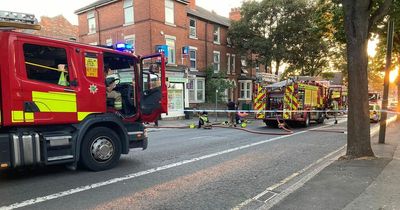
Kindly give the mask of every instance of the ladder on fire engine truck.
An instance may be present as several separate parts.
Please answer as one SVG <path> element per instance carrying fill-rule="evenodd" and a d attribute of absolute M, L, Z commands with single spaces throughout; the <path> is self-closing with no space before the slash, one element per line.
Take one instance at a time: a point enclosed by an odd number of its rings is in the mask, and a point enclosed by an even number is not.
<path fill-rule="evenodd" d="M 34 15 L 25 13 L 14 12 L 6 11 L 0 11 L 0 30 L 6 30 L 23 29 L 36 30 L 40 30 L 41 26 L 39 25 L 37 20 Z"/>

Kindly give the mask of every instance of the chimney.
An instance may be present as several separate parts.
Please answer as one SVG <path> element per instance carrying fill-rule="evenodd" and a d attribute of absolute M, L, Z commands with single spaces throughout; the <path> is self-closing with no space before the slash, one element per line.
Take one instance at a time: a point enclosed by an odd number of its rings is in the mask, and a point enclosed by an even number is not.
<path fill-rule="evenodd" d="M 232 8 L 230 13 L 229 14 L 229 19 L 235 21 L 239 21 L 241 19 L 240 8 L 236 7 L 237 8 Z"/>
<path fill-rule="evenodd" d="M 190 9 L 191 9 L 195 10 L 196 8 L 196 0 L 189 0 L 189 5 Z"/>

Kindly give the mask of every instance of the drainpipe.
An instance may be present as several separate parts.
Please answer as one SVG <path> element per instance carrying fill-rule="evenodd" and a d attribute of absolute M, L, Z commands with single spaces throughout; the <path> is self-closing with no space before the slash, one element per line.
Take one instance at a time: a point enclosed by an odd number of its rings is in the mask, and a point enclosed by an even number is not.
<path fill-rule="evenodd" d="M 208 22 L 206 22 L 205 31 L 205 57 L 206 69 L 208 66 L 208 47 L 207 43 L 208 39 Z"/>
<path fill-rule="evenodd" d="M 98 43 L 99 41 L 98 45 L 99 45 L 103 44 L 101 42 L 101 34 L 100 21 L 99 10 L 98 12 L 97 7 L 94 8 L 94 9 L 96 13 L 97 19 L 96 17 L 97 22 L 98 32 Z"/>

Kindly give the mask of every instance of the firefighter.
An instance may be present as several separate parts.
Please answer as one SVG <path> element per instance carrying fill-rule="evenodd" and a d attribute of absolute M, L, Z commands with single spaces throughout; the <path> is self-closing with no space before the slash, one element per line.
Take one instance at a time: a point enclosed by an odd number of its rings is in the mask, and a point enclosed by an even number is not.
<path fill-rule="evenodd" d="M 237 113 L 231 111 L 236 110 L 236 103 L 234 102 L 230 99 L 229 99 L 227 104 L 228 110 L 229 125 L 236 125 L 235 120 L 236 122 L 235 118 L 235 114 Z"/>
<path fill-rule="evenodd" d="M 332 102 L 331 106 L 333 110 L 333 114 L 335 122 L 333 123 L 336 124 L 338 123 L 337 119 L 338 109 L 338 102 L 336 100 L 332 100 Z"/>
<path fill-rule="evenodd" d="M 210 129 L 211 127 L 211 125 L 208 118 L 208 113 L 205 111 L 200 114 L 199 115 L 198 129 L 200 129 L 202 127 L 206 129 Z"/>
<path fill-rule="evenodd" d="M 122 100 L 121 93 L 118 93 L 120 92 L 114 90 L 116 86 L 116 80 L 113 78 L 107 77 L 111 75 L 112 75 L 112 71 L 110 67 L 106 65 L 105 66 L 104 71 L 105 71 L 106 89 L 107 98 L 112 99 L 114 99 L 114 108 L 117 110 L 121 110 L 122 108 Z"/>

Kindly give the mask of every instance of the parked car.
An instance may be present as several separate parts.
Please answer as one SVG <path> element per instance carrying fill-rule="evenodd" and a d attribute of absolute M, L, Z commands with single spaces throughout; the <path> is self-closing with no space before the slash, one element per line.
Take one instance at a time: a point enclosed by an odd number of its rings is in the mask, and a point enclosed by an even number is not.
<path fill-rule="evenodd" d="M 378 104 L 371 104 L 369 105 L 370 115 L 370 121 L 373 122 L 377 123 L 378 122 L 381 120 L 381 116 L 380 107 Z"/>

